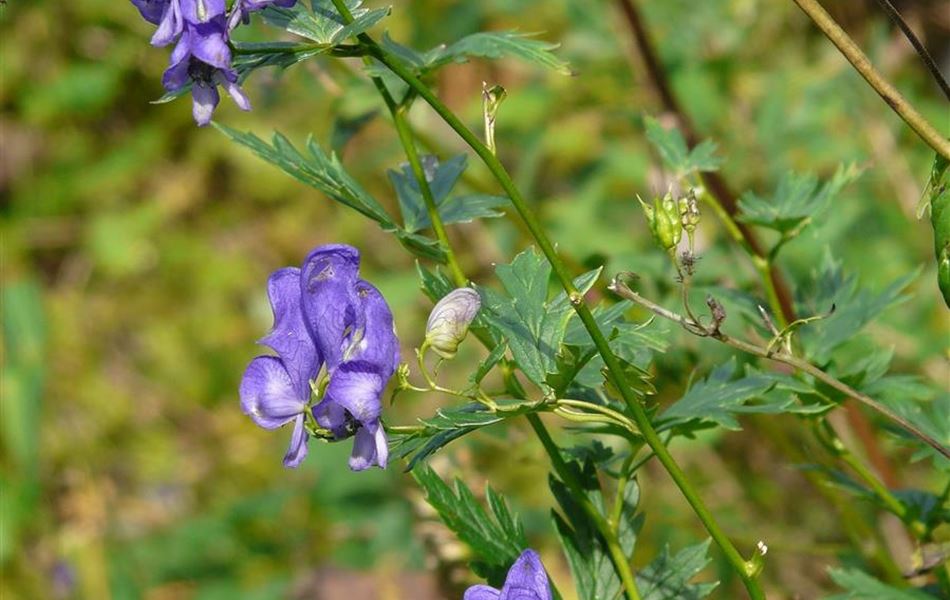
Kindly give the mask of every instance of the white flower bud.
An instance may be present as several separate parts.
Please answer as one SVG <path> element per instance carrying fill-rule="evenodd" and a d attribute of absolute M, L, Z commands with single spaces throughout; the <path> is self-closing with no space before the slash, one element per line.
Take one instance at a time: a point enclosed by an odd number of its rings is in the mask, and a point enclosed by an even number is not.
<path fill-rule="evenodd" d="M 466 337 L 469 326 L 479 311 L 481 302 L 478 292 L 471 288 L 458 288 L 449 293 L 437 303 L 431 312 L 427 322 L 425 343 L 443 359 L 450 359 L 455 356 L 459 343 Z"/>

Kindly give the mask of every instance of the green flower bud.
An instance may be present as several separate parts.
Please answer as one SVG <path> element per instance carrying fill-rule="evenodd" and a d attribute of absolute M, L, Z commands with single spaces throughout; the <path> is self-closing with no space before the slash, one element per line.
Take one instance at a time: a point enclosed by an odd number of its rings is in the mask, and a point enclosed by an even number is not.
<path fill-rule="evenodd" d="M 692 250 L 693 244 L 693 235 L 700 220 L 700 214 L 694 189 L 690 189 L 685 197 L 680 198 L 678 202 L 680 215 L 680 220 L 682 227 L 686 232 L 689 240 L 689 246 Z"/>
<path fill-rule="evenodd" d="M 459 288 L 452 291 L 438 302 L 431 312 L 427 322 L 425 344 L 443 359 L 450 359 L 455 356 L 459 343 L 466 337 L 469 326 L 480 308 L 480 298 L 478 292 L 471 288 Z"/>
<path fill-rule="evenodd" d="M 655 238 L 662 248 L 668 251 L 674 250 L 682 237 L 682 230 L 678 208 L 669 192 L 662 200 L 654 199 L 653 216 L 651 228 Z"/>

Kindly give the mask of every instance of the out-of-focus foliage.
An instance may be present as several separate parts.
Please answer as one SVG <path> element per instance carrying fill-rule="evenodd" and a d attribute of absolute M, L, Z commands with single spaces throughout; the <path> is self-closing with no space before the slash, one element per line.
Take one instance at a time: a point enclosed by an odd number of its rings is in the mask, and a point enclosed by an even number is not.
<path fill-rule="evenodd" d="M 425 515 L 413 483 L 399 468 L 352 474 L 341 445 L 315 444 L 300 471 L 279 468 L 285 439 L 259 431 L 238 410 L 236 383 L 270 317 L 263 283 L 274 268 L 295 263 L 317 243 L 346 242 L 361 246 L 367 274 L 391 300 L 406 359 L 423 338 L 426 311 L 413 258 L 400 246 L 417 235 L 403 220 L 399 239 L 274 168 L 214 130 L 195 128 L 187 100 L 157 104 L 168 53 L 148 46 L 150 30 L 129 3 L 107 0 L 10 2 L 0 7 L 0 211 L 3 351 L 0 475 L 0 595 L 13 598 L 249 598 L 325 597 L 383 597 L 381 590 L 403 590 L 401 598 L 458 597 L 467 577 L 453 568 L 467 561 Z M 576 272 L 632 270 L 657 299 L 676 292 L 664 255 L 654 249 L 635 195 L 667 190 L 660 167 L 687 172 L 716 166 L 748 203 L 807 195 L 821 212 L 782 251 L 778 262 L 790 281 L 815 283 L 793 290 L 808 314 L 823 313 L 841 295 L 864 300 L 797 336 L 833 372 L 900 409 L 909 397 L 930 408 L 915 417 L 939 439 L 948 440 L 947 353 L 947 314 L 938 289 L 932 229 L 914 216 L 933 162 L 929 153 L 791 4 L 751 0 L 639 2 L 675 92 L 703 135 L 718 143 L 685 155 L 667 125 L 642 118 L 661 111 L 613 2 L 425 0 L 402 4 L 387 17 L 380 3 L 369 2 L 372 30 L 425 52 L 418 68 L 446 64 L 432 79 L 441 96 L 474 127 L 480 123 L 482 81 L 508 89 L 496 121 L 497 149 Z M 796 417 L 741 414 L 770 404 L 719 407 L 718 421 L 743 431 L 695 431 L 672 447 L 731 536 L 746 549 L 762 538 L 770 547 L 763 578 L 770 597 L 871 597 L 900 583 L 858 539 L 871 539 L 878 508 L 859 494 L 825 495 L 810 484 L 802 464 L 825 460 L 820 447 L 786 436 Z M 318 147 L 336 150 L 340 167 L 389 216 L 406 209 L 386 172 L 399 173 L 404 157 L 360 62 L 318 58 L 283 71 L 257 69 L 245 85 L 255 109 L 246 115 L 224 102 L 215 117 L 236 131 L 313 133 Z M 545 457 L 519 419 L 503 419 L 454 443 L 437 466 L 467 475 L 483 472 L 508 499 L 556 582 L 565 582 L 578 565 L 560 557 L 550 524 Z M 691 566 L 678 586 L 700 571 L 700 581 L 722 581 L 712 597 L 737 597 L 739 587 L 715 550 L 694 543 L 706 535 L 662 470 L 651 463 L 641 470 L 635 509 L 649 517 L 635 534 L 637 575 L 647 590 L 653 560 Z M 704 388 L 763 376 L 745 366 L 709 375 L 729 350 L 672 330 L 664 336 L 619 320 L 613 341 L 633 371 L 646 366 L 645 348 L 670 348 L 654 357 L 652 406 L 669 410 Z M 894 82 L 933 123 L 946 123 L 946 105 L 904 43 L 870 3 L 826 2 Z M 697 232 L 697 293 L 715 292 L 737 324 L 762 300 L 743 287 L 755 274 L 708 214 Z M 467 274 L 493 286 L 495 271 L 531 244 L 514 220 L 496 219 L 452 227 Z M 914 450 L 882 434 L 876 438 L 899 486 L 941 493 L 931 460 L 911 461 Z M 428 151 L 448 163 L 464 146 L 421 105 L 411 115 Z M 396 404 L 402 422 L 454 407 L 455 399 L 402 394 Z M 473 160 L 452 193 L 485 199 L 499 192 Z M 828 202 L 800 172 L 835 183 L 839 165 L 853 163 L 864 171 Z M 467 343 L 442 376 L 461 385 L 488 352 Z M 749 221 L 776 224 L 771 244 L 805 216 L 779 204 L 773 213 L 749 211 Z M 927 40 L 941 54 L 937 1 L 910 7 L 918 22 L 938 24 Z M 241 34 L 248 43 L 274 38 L 276 29 L 260 23 Z M 536 38 L 466 35 L 516 30 L 545 32 Z M 556 332 L 570 348 L 585 349 L 569 324 Z M 507 52 L 512 40 L 535 40 L 529 51 Z M 543 381 L 558 365 L 541 364 L 532 374 Z M 600 376 L 596 358 L 584 369 L 589 380 Z M 769 379 L 770 395 L 789 387 Z M 588 296 L 605 297 L 601 279 Z M 510 52 L 512 60 L 481 61 Z M 607 307 L 600 320 L 620 318 Z"/>

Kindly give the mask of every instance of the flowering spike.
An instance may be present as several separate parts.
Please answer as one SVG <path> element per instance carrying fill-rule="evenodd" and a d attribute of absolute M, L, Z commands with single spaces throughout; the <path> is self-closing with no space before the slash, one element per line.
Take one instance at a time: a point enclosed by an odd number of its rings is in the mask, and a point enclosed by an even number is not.
<path fill-rule="evenodd" d="M 432 310 L 427 321 L 425 344 L 444 360 L 452 359 L 456 354 L 458 346 L 466 336 L 469 327 L 481 307 L 481 301 L 478 292 L 471 288 L 458 288 L 448 294 L 438 302 Z"/>

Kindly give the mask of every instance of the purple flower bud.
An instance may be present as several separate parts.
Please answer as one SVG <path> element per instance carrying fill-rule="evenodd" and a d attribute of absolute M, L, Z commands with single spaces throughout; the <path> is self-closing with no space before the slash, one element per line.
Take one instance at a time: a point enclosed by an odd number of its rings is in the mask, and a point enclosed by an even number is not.
<path fill-rule="evenodd" d="M 512 566 L 508 573 L 504 586 L 500 591 L 487 585 L 478 585 L 470 587 L 465 593 L 463 600 L 552 600 L 552 594 L 549 582 L 539 556 L 534 550 L 526 549 Z"/>
<path fill-rule="evenodd" d="M 466 337 L 469 326 L 480 309 L 481 301 L 478 293 L 473 288 L 458 288 L 449 293 L 438 302 L 432 310 L 427 321 L 425 342 L 437 354 L 444 359 L 450 359 L 455 356 L 459 344 Z"/>

